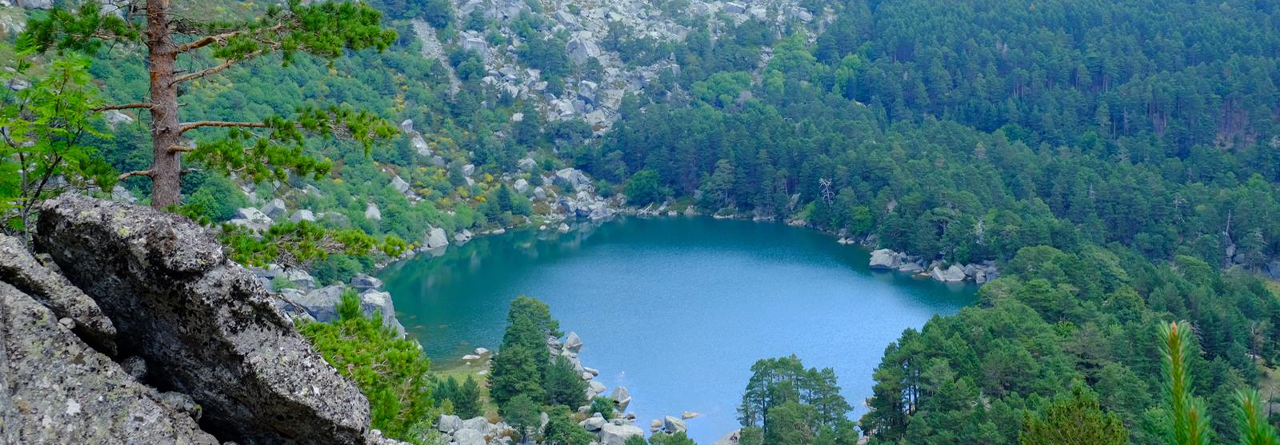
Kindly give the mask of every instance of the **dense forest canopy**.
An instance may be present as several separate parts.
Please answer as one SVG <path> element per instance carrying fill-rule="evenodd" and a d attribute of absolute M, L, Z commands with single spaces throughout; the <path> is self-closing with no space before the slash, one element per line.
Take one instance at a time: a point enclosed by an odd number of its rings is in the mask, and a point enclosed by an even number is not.
<path fill-rule="evenodd" d="M 925 0 L 797 1 L 813 21 L 752 19 L 721 12 L 704 17 L 688 13 L 699 0 L 646 2 L 688 29 L 681 39 L 662 40 L 613 23 L 600 45 L 630 69 L 666 64 L 622 101 L 608 131 L 579 119 L 552 119 L 549 100 L 605 77 L 599 62 L 570 55 L 571 33 L 547 12 L 550 1 L 518 1 L 510 18 L 479 7 L 465 15 L 450 1 L 370 1 L 397 36 L 383 51 L 347 50 L 333 58 L 264 56 L 191 82 L 180 91 L 185 119 L 260 121 L 308 107 L 350 106 L 399 124 L 405 134 L 370 147 L 329 137 L 299 141 L 300 151 L 333 167 L 320 177 L 288 176 L 276 184 L 200 165 L 182 178 L 183 213 L 214 224 L 283 196 L 293 207 L 317 210 L 318 221 L 281 222 L 259 235 L 228 226 L 220 232 L 238 261 L 253 265 L 293 261 L 325 283 L 343 282 L 416 245 L 432 227 L 453 233 L 537 223 L 558 204 L 513 191 L 516 178 L 539 181 L 568 166 L 587 171 L 601 195 L 621 193 L 632 207 L 693 207 L 702 213 L 793 222 L 940 264 L 998 264 L 1002 277 L 983 285 L 978 304 L 906 332 L 884 350 L 871 400 L 844 401 L 830 369 L 805 368 L 795 357 L 761 360 L 743 394 L 742 443 L 795 444 L 953 444 L 1059 443 L 1051 432 L 1063 425 L 1094 425 L 1078 436 L 1105 443 L 1179 444 L 1181 405 L 1172 401 L 1161 327 L 1180 319 L 1195 333 L 1180 364 L 1195 384 L 1181 386 L 1209 415 L 1200 438 L 1220 444 L 1253 439 L 1233 421 L 1242 390 L 1280 384 L 1280 287 L 1264 278 L 1280 272 L 1280 1 Z M 552 443 L 588 443 L 572 410 L 588 402 L 571 365 L 543 360 L 547 337 L 561 334 L 545 303 L 521 297 L 512 306 L 506 335 L 487 382 L 421 379 L 429 367 L 413 346 L 353 312 L 349 295 L 342 321 L 302 328 L 331 362 L 343 364 L 375 401 L 375 421 L 394 436 L 421 443 L 435 437 L 425 413 L 480 415 L 490 402 L 522 435 Z M 28 91 L 4 89 L 2 117 L 9 127 L 51 109 L 21 105 L 56 103 L 50 84 L 87 97 L 80 109 L 146 97 L 147 64 L 130 45 L 93 47 L 81 58 L 15 52 L 15 36 L 6 36 L 0 53 L 18 64 L 4 77 L 49 76 Z M 45 128 L 90 128 L 67 142 L 79 163 L 40 171 L 97 177 L 145 169 L 151 163 L 147 115 L 104 122 L 81 117 Z M 516 94 L 496 86 L 492 58 L 464 48 L 463 42 L 508 49 L 545 84 L 539 92 Z M 16 195 L 14 152 L 49 148 L 9 141 L 0 164 L 5 217 L 35 199 Z M 242 16 L 260 12 L 260 5 L 189 1 L 182 14 Z M 382 375 L 368 369 L 378 356 L 406 363 L 403 372 Z M 183 69 L 200 70 L 218 63 L 215 55 L 197 51 Z M 126 178 L 126 191 L 145 196 L 149 186 L 142 178 Z M 680 435 L 655 435 L 649 443 L 690 443 Z M 194 141 L 208 144 L 227 135 L 215 131 Z M 550 415 L 540 434 L 534 426 L 544 408 Z M 589 411 L 615 415 L 603 401 Z"/>

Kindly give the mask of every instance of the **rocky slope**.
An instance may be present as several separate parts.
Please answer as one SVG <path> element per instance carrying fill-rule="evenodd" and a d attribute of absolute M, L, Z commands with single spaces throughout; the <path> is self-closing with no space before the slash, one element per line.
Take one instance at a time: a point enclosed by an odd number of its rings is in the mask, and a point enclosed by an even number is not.
<path fill-rule="evenodd" d="M 0 438 L 5 443 L 225 443 L 252 444 L 391 443 L 370 429 L 369 406 L 363 395 L 310 348 L 251 272 L 228 260 L 221 247 L 204 229 L 181 217 L 145 208 L 66 194 L 43 204 L 35 237 L 35 246 L 52 260 L 46 267 L 7 238 L 0 246 L 0 360 Z"/>

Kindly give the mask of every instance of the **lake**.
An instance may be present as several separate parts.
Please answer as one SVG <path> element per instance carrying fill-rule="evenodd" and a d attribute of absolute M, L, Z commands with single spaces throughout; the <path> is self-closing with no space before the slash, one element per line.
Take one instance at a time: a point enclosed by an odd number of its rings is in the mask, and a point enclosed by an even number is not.
<path fill-rule="evenodd" d="M 580 354 L 583 365 L 601 370 L 598 380 L 611 390 L 619 384 L 629 389 L 638 426 L 648 431 L 649 420 L 692 410 L 702 416 L 687 421 L 691 438 L 706 445 L 738 427 L 735 411 L 755 360 L 795 354 L 809 367 L 834 367 L 855 420 L 864 412 L 863 401 L 871 395 L 872 373 L 887 346 L 907 328 L 920 328 L 932 315 L 953 313 L 976 300 L 976 285 L 940 283 L 868 268 L 869 253 L 860 247 L 839 245 L 831 235 L 780 224 L 704 218 L 648 218 L 628 217 L 566 233 L 526 230 L 480 237 L 437 258 L 426 255 L 389 267 L 381 273 L 407 334 L 419 340 L 436 367 L 451 365 L 478 346 L 494 350 L 501 343 L 509 301 L 522 294 L 547 302 L 564 332 L 577 331 L 585 345 Z"/>

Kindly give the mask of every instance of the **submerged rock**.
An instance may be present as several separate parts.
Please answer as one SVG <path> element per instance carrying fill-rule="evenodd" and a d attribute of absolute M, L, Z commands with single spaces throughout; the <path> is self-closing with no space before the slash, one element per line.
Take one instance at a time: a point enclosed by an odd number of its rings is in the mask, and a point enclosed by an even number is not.
<path fill-rule="evenodd" d="M 293 328 L 292 322 L 277 310 L 254 275 L 228 259 L 217 242 L 199 226 L 179 216 L 150 209 L 67 194 L 43 203 L 38 221 L 36 243 L 52 256 L 69 280 L 94 299 L 117 328 L 117 344 L 146 360 L 151 378 L 158 386 L 185 393 L 203 408 L 201 426 L 221 439 L 243 443 L 295 443 L 299 444 L 364 443 L 370 420 L 368 403 L 356 388 L 325 362 Z M 182 440 L 159 440 L 146 443 L 174 443 Z"/>

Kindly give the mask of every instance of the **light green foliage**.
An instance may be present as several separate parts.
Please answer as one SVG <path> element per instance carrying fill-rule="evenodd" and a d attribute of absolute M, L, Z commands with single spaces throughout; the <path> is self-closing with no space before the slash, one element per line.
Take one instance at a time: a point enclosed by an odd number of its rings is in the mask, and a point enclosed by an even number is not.
<path fill-rule="evenodd" d="M 1265 415 L 1262 398 L 1256 390 L 1241 391 L 1236 394 L 1238 428 L 1241 432 L 1240 445 L 1273 445 L 1280 444 L 1280 438 L 1275 427 L 1269 423 Z"/>
<path fill-rule="evenodd" d="M 1177 445 L 1207 445 L 1210 441 L 1208 414 L 1203 401 L 1193 395 L 1193 385 L 1190 364 L 1190 356 L 1193 352 L 1193 340 L 1188 338 L 1194 334 L 1189 323 L 1160 324 L 1162 363 L 1162 373 L 1165 379 L 1173 433 L 1173 443 Z"/>
<path fill-rule="evenodd" d="M 33 78 L 30 62 L 24 57 L 13 72 L 0 71 L 0 82 L 31 81 L 30 87 L 17 91 L 5 87 L 0 94 L 0 127 L 5 129 L 0 140 L 0 231 L 15 231 L 25 233 L 30 228 L 32 211 L 39 202 L 60 192 L 68 185 L 79 187 L 91 185 L 108 190 L 116 183 L 114 170 L 97 155 L 97 149 L 85 142 L 92 137 L 108 137 L 98 131 L 98 121 L 91 112 L 101 101 L 87 71 L 89 61 L 82 57 L 71 56 L 55 60 L 43 69 L 43 73 Z"/>
<path fill-rule="evenodd" d="M 300 325 L 299 330 L 313 346 L 339 373 L 355 382 L 369 400 L 373 427 L 380 430 L 389 438 L 419 441 L 426 430 L 421 425 L 429 426 L 436 412 L 430 390 L 429 361 L 413 341 L 397 339 L 394 329 L 383 326 L 380 316 L 366 317 L 360 312 L 359 296 L 352 290 L 343 291 L 341 300 L 336 306 L 340 318 L 330 323 L 311 322 Z"/>
<path fill-rule="evenodd" d="M 1059 397 L 1034 416 L 1029 414 L 1023 422 L 1017 442 L 1021 445 L 1068 445 L 1081 444 L 1104 445 L 1124 445 L 1128 443 L 1128 435 L 1118 416 L 1101 411 L 1096 394 L 1086 388 L 1076 387 L 1070 397 Z"/>
<path fill-rule="evenodd" d="M 726 107 L 734 103 L 738 98 L 740 93 L 749 89 L 751 85 L 751 75 L 746 72 L 734 72 L 730 73 L 716 73 L 704 81 L 700 81 L 693 84 L 693 94 L 702 101 L 722 107 Z"/>

